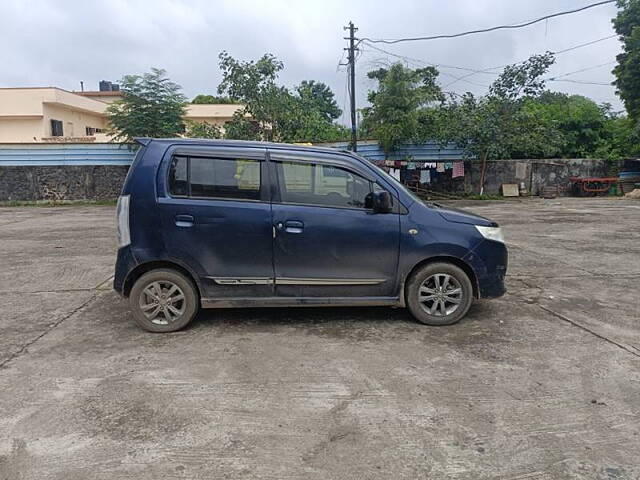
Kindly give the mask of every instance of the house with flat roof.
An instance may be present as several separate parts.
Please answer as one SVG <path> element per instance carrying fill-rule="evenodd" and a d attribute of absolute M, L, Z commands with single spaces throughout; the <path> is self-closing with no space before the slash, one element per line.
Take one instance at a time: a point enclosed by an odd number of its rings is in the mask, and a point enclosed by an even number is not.
<path fill-rule="evenodd" d="M 119 100 L 123 98 L 123 92 L 119 90 L 114 90 L 112 91 L 75 91 L 72 93 L 79 95 L 95 100 L 101 101 L 105 103 L 111 103 L 115 101 Z"/>
<path fill-rule="evenodd" d="M 55 87 L 42 87 L 40 88 L 0 88 L 0 143 L 38 143 L 65 140 L 70 141 L 108 141 L 105 132 L 107 120 L 105 111 L 107 104 L 103 102 L 84 97 Z"/>
<path fill-rule="evenodd" d="M 188 104 L 186 110 L 185 119 L 200 122 L 204 122 L 223 128 L 226 123 L 232 120 L 233 115 L 240 109 L 243 108 L 243 105 L 237 104 Z"/>
<path fill-rule="evenodd" d="M 0 143 L 73 143 L 106 142 L 111 139 L 106 133 L 108 118 L 106 111 L 108 104 L 122 98 L 122 92 L 118 90 L 72 92 L 55 87 L 26 87 L 24 88 L 0 88 Z M 208 123 L 224 128 L 224 124 L 232 119 L 233 115 L 243 105 L 233 104 L 188 104 L 184 119 Z"/>

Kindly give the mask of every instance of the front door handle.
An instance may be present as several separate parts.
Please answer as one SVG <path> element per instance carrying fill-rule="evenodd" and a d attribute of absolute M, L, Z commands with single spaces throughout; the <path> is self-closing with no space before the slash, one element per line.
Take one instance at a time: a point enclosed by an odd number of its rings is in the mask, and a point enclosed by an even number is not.
<path fill-rule="evenodd" d="M 299 221 L 294 221 L 290 220 L 285 222 L 285 231 L 288 233 L 302 233 L 304 228 L 304 226 L 303 222 Z"/>
<path fill-rule="evenodd" d="M 195 220 L 193 216 L 191 215 L 180 214 L 175 216 L 175 225 L 179 227 L 187 228 L 193 226 Z"/>

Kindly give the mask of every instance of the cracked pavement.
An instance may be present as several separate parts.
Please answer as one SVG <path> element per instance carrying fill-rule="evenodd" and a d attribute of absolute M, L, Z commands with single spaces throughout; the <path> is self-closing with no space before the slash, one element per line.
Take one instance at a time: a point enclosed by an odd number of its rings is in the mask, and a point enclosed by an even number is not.
<path fill-rule="evenodd" d="M 509 293 L 501 299 L 475 303 L 466 319 L 452 327 L 434 328 L 416 324 L 403 309 L 365 308 L 214 310 L 202 313 L 186 331 L 165 335 L 152 335 L 136 328 L 125 304 L 109 289 L 115 254 L 113 207 L 0 208 L 0 455 L 0 479 L 48 479 L 265 478 L 346 479 L 367 478 L 542 479 L 575 478 L 613 480 L 640 478 L 640 295 L 640 202 L 621 199 L 567 199 L 455 203 L 502 223 L 510 250 Z"/>

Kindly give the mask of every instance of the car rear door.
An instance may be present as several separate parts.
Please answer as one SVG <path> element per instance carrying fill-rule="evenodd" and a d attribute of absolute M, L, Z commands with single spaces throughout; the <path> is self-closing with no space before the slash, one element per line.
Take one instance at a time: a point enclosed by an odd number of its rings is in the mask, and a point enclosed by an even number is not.
<path fill-rule="evenodd" d="M 315 155 L 303 152 L 290 152 L 270 149 L 271 177 L 274 181 L 275 189 L 272 207 L 274 230 L 274 268 L 277 295 L 283 297 L 388 297 L 397 295 L 397 270 L 399 250 L 399 213 L 375 214 L 367 203 L 373 188 L 380 188 L 371 173 L 350 164 L 339 155 Z"/>
<path fill-rule="evenodd" d="M 270 194 L 265 148 L 205 147 L 188 147 L 170 149 L 163 161 L 165 178 L 158 177 L 159 207 L 162 213 L 164 242 L 167 255 L 188 265 L 200 278 L 204 296 L 208 298 L 250 297 L 273 296 L 272 231 Z"/>

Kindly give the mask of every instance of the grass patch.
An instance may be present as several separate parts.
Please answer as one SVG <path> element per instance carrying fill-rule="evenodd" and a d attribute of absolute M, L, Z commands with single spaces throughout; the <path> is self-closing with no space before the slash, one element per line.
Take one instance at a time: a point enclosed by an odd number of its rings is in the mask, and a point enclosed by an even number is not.
<path fill-rule="evenodd" d="M 462 196 L 461 195 L 461 199 L 470 200 L 503 200 L 511 198 L 511 197 L 505 197 L 501 195 L 497 194 L 471 194 Z M 521 197 L 512 197 L 514 198 L 523 198 Z"/>
<path fill-rule="evenodd" d="M 85 206 L 116 206 L 117 200 L 115 199 L 109 199 L 105 200 L 47 200 L 25 201 L 16 200 L 8 201 L 0 201 L 0 207 L 62 207 Z"/>

